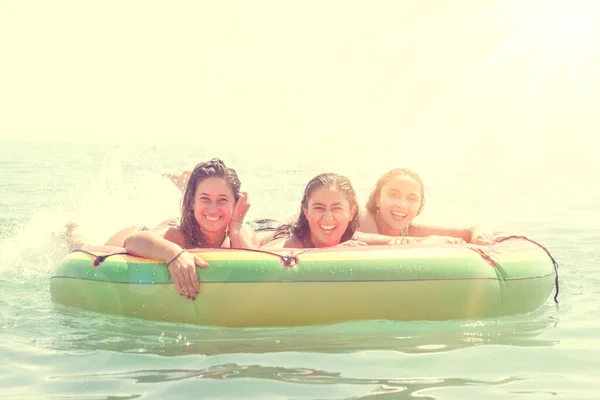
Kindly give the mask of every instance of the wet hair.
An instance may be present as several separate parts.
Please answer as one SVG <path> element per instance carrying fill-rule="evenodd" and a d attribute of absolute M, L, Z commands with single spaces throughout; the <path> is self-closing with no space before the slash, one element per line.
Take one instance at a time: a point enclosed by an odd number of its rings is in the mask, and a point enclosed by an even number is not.
<path fill-rule="evenodd" d="M 323 187 L 336 189 L 343 192 L 350 206 L 350 210 L 354 209 L 354 215 L 341 238 L 341 243 L 351 239 L 359 226 L 359 217 L 357 197 L 353 188 L 348 178 L 342 175 L 331 173 L 324 173 L 315 177 L 309 181 L 304 191 L 304 195 L 302 199 L 298 220 L 292 225 L 283 225 L 278 228 L 274 234 L 273 239 L 284 238 L 294 236 L 299 239 L 304 247 L 314 247 L 310 237 L 311 233 L 309 223 L 303 211 L 304 208 L 307 208 L 309 199 L 312 193 L 316 190 Z"/>
<path fill-rule="evenodd" d="M 234 196 L 234 201 L 238 201 L 241 184 L 237 174 L 235 170 L 227 167 L 223 161 L 217 158 L 197 164 L 192 172 L 190 176 L 183 196 L 181 208 L 181 218 L 180 229 L 185 239 L 186 248 L 206 247 L 206 240 L 194 215 L 194 199 L 197 187 L 203 180 L 210 178 L 220 178 L 226 181 L 230 186 Z"/>
<path fill-rule="evenodd" d="M 370 195 L 365 208 L 373 214 L 376 214 L 378 208 L 377 201 L 381 193 L 382 187 L 394 177 L 403 175 L 411 177 L 417 181 L 421 190 L 421 198 L 419 210 L 417 216 L 422 210 L 425 203 L 424 185 L 420 176 L 415 172 L 409 169 L 403 168 L 396 168 L 387 172 L 379 178 L 373 190 Z"/>

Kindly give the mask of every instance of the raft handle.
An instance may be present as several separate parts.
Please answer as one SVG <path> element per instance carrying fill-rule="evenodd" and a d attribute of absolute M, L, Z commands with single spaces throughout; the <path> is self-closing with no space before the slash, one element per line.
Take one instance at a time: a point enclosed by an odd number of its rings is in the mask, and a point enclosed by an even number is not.
<path fill-rule="evenodd" d="M 544 250 L 551 260 L 553 264 L 556 276 L 555 277 L 555 284 L 556 292 L 555 290 L 554 300 L 557 305 L 558 303 L 559 287 L 559 283 L 558 264 L 554 258 L 547 249 L 546 247 L 535 241 L 524 236 L 518 235 L 510 235 L 503 237 L 497 237 L 495 241 L 498 243 L 506 241 L 512 239 L 519 239 L 528 241 L 535 244 Z M 491 258 L 489 259 L 493 262 Z"/>
<path fill-rule="evenodd" d="M 309 251 L 311 249 L 305 249 L 294 254 L 290 253 L 287 255 L 282 255 L 272 252 L 261 249 L 234 248 L 231 249 L 244 251 L 255 252 L 272 255 L 278 258 L 282 266 L 287 268 L 291 268 L 299 264 L 300 261 L 298 257 L 301 254 Z"/>
<path fill-rule="evenodd" d="M 291 255 L 287 256 L 280 256 L 280 261 L 283 266 L 287 268 L 291 268 L 295 266 L 299 263 L 299 258 L 294 255 Z"/>
<path fill-rule="evenodd" d="M 103 255 L 97 255 L 95 254 L 82 249 L 75 249 L 71 252 L 81 252 L 89 255 L 95 257 L 91 267 L 95 268 L 99 267 L 108 257 L 116 255 L 127 255 L 130 253 L 124 252 L 115 253 Z"/>

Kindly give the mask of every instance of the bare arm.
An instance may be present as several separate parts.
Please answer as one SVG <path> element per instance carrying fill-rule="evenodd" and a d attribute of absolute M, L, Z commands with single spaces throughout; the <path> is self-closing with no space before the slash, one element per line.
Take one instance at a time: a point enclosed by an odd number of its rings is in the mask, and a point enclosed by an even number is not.
<path fill-rule="evenodd" d="M 231 248 L 247 248 L 251 249 L 259 247 L 259 242 L 255 232 L 250 226 L 244 223 L 235 222 L 229 232 L 229 235 L 231 244 Z"/>
<path fill-rule="evenodd" d="M 492 244 L 495 242 L 494 235 L 484 230 L 477 226 L 467 227 L 458 227 L 458 228 L 416 224 L 411 224 L 409 228 L 410 236 L 404 238 L 403 240 L 411 243 L 420 242 L 428 243 L 434 241 L 438 241 L 442 238 L 446 238 L 447 242 L 454 243 L 451 238 L 463 239 L 466 243 L 487 244 Z M 375 244 L 382 244 L 385 235 L 378 234 L 378 229 L 373 215 L 367 209 L 361 217 L 359 230 L 361 235 L 357 239 L 372 245 Z M 376 236 L 369 236 L 366 234 L 372 234 Z M 397 237 L 388 237 L 391 239 Z"/>
<path fill-rule="evenodd" d="M 357 231 L 353 236 L 353 240 L 355 240 L 366 243 L 368 245 L 386 245 L 395 237 L 391 236 L 374 233 L 369 233 Z"/>
<path fill-rule="evenodd" d="M 368 245 L 386 245 L 390 244 L 395 245 L 400 244 L 429 243 L 434 243 L 441 242 L 445 243 L 449 242 L 454 243 L 454 241 L 448 239 L 447 237 L 444 239 L 437 235 L 435 237 L 435 241 L 433 236 L 427 237 L 403 236 L 390 236 L 381 234 L 360 232 L 357 231 L 354 236 L 354 240 L 362 242 Z"/>
<path fill-rule="evenodd" d="M 463 239 L 466 243 L 471 243 L 478 229 L 477 227 L 449 227 L 430 225 L 411 224 L 409 228 L 411 236 L 419 237 L 436 236 L 449 236 Z"/>
<path fill-rule="evenodd" d="M 160 231 L 152 232 L 137 232 L 126 239 L 124 245 L 125 249 L 131 254 L 147 258 L 164 261 L 167 266 L 177 290 L 179 294 L 193 300 L 199 291 L 199 287 L 198 276 L 196 270 L 196 266 L 207 267 L 208 265 L 205 261 L 191 253 L 184 250 L 185 242 L 183 235 L 178 227 L 164 227 Z"/>
<path fill-rule="evenodd" d="M 232 212 L 232 218 L 228 227 L 230 242 L 230 247 L 235 248 L 255 248 L 259 247 L 259 241 L 253 229 L 243 222 L 244 219 L 250 207 L 248 192 L 240 192 L 236 203 Z"/>
<path fill-rule="evenodd" d="M 378 229 L 376 224 L 375 219 L 371 212 L 366 209 L 360 216 L 359 230 L 364 233 L 371 233 L 376 234 L 378 233 Z"/>
<path fill-rule="evenodd" d="M 127 238 L 124 243 L 124 247 L 130 254 L 146 258 L 167 262 L 185 247 L 183 236 L 177 227 L 170 227 L 156 231 L 137 232 Z"/>

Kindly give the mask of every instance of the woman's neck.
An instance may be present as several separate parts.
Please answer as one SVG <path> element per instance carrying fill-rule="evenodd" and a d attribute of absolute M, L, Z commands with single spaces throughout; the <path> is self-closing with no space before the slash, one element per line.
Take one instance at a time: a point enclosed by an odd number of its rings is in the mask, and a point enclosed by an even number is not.
<path fill-rule="evenodd" d="M 383 235 L 394 236 L 401 236 L 403 231 L 403 227 L 402 229 L 394 229 L 388 226 L 379 213 L 375 213 L 375 221 L 377 228 L 378 233 Z"/>
<path fill-rule="evenodd" d="M 315 245 L 315 241 L 313 239 L 312 234 L 309 234 L 306 240 L 301 240 L 302 244 L 303 242 L 303 247 L 308 248 L 317 248 L 320 246 Z"/>
<path fill-rule="evenodd" d="M 227 235 L 227 232 L 208 232 L 201 229 L 201 232 L 206 242 L 205 245 L 207 247 L 221 247 Z"/>

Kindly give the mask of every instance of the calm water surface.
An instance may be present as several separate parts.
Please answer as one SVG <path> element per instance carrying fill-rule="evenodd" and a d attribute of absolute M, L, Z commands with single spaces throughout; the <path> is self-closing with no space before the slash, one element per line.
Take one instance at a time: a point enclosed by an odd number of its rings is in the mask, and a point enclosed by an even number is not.
<path fill-rule="evenodd" d="M 598 171 L 583 159 L 570 158 L 570 173 L 550 161 L 525 168 L 525 163 L 480 171 L 466 166 L 447 169 L 422 162 L 418 165 L 398 164 L 392 157 L 367 166 L 344 160 L 307 160 L 297 157 L 273 154 L 268 157 L 250 157 L 241 151 L 218 155 L 239 170 L 245 189 L 251 193 L 251 217 L 264 215 L 280 217 L 296 211 L 303 186 L 314 174 L 330 169 L 350 176 L 364 202 L 377 176 L 392 166 L 418 167 L 426 182 L 428 202 L 422 219 L 452 223 L 468 217 L 524 234 L 546 245 L 560 265 L 560 306 L 556 306 L 550 298 L 541 308 L 530 314 L 491 319 L 433 322 L 362 321 L 311 327 L 232 329 L 153 322 L 93 313 L 52 304 L 48 282 L 55 264 L 65 253 L 55 237 L 67 221 L 77 221 L 90 239 L 102 241 L 114 230 L 129 223 L 154 223 L 177 213 L 179 193 L 159 174 L 167 170 L 189 167 L 215 154 L 202 150 L 151 147 L 132 149 L 109 145 L 41 144 L 22 145 L 8 141 L 0 151 L 1 191 L 0 222 L 0 396 L 12 399 L 254 398 L 309 399 L 490 399 L 597 398 L 600 391 L 600 314 L 598 307 L 600 284 L 597 222 L 600 208 L 599 193 L 588 184 Z"/>

